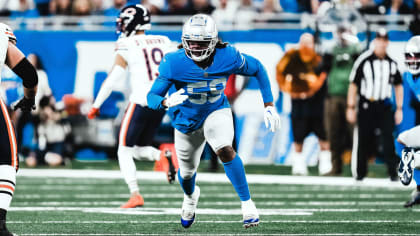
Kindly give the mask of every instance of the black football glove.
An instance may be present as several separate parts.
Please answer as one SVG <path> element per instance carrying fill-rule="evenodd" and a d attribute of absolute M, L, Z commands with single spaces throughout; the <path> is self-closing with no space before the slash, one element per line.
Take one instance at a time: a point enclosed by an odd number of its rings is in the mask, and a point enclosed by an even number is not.
<path fill-rule="evenodd" d="M 22 112 L 30 112 L 35 109 L 35 99 L 33 98 L 29 99 L 25 97 L 23 97 L 13 108 L 14 112 L 15 111 L 19 108 L 20 108 Z"/>

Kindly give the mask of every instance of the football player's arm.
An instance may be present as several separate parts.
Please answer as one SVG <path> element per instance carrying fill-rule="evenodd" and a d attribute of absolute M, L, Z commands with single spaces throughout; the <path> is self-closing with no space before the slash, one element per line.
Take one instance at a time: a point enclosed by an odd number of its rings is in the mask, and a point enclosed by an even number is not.
<path fill-rule="evenodd" d="M 239 68 L 237 74 L 245 75 L 250 76 L 255 76 L 257 79 L 263 99 L 265 107 L 269 106 L 273 106 L 273 96 L 271 91 L 271 87 L 268 75 L 264 67 L 261 63 L 260 61 L 253 57 L 245 54 L 241 54 L 243 59 L 242 60 L 242 64 Z"/>
<path fill-rule="evenodd" d="M 34 109 L 35 97 L 37 90 L 38 78 L 36 70 L 30 62 L 26 58 L 22 52 L 16 47 L 14 43 L 8 41 L 8 47 L 6 59 L 6 63 L 13 71 L 15 73 L 22 79 L 22 83 L 24 88 L 24 98 L 18 102 L 18 103 L 15 107 L 15 109 L 19 108 L 26 112 L 31 111 L 29 110 Z"/>
<path fill-rule="evenodd" d="M 172 86 L 172 82 L 169 80 L 160 76 L 154 81 L 154 82 L 151 89 L 147 95 L 147 99 L 148 107 L 155 110 L 164 109 L 167 107 L 165 103 L 166 99 L 165 96 L 170 87 Z"/>
<path fill-rule="evenodd" d="M 103 83 L 93 105 L 93 108 L 97 108 L 97 110 L 110 95 L 112 93 L 113 89 L 117 84 L 121 78 L 125 76 L 125 69 L 127 65 L 126 61 L 125 60 L 121 55 L 117 54 L 116 55 L 114 65 L 107 77 L 105 81 Z"/>

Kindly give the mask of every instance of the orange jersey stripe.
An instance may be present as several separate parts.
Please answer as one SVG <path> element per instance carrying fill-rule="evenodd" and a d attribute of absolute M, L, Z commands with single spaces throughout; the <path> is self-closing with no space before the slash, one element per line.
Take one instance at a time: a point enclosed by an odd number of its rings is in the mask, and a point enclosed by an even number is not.
<path fill-rule="evenodd" d="M 11 166 L 13 166 L 16 170 L 18 167 L 17 154 L 16 137 L 15 135 L 13 126 L 11 122 L 10 117 L 8 113 L 7 108 L 3 101 L 0 98 L 0 103 L 3 114 L 4 119 L 5 119 L 8 131 L 10 147 L 11 151 Z"/>
<path fill-rule="evenodd" d="M 137 104 L 131 103 L 130 103 L 128 107 L 127 111 L 123 119 L 120 132 L 120 144 L 124 146 L 126 146 L 126 139 L 127 131 L 131 121 L 136 105 Z"/>
<path fill-rule="evenodd" d="M 0 188 L 6 188 L 12 191 L 13 192 L 14 192 L 14 188 L 12 186 L 6 185 L 0 185 Z"/>

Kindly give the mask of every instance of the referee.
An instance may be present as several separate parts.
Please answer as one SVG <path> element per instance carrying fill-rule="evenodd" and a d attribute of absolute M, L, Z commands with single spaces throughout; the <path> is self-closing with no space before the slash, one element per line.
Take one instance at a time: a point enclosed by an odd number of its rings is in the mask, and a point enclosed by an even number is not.
<path fill-rule="evenodd" d="M 360 55 L 354 64 L 350 77 L 350 84 L 348 92 L 346 118 L 352 124 L 356 123 L 356 115 L 358 128 L 357 135 L 357 159 L 353 157 L 352 164 L 352 171 L 357 180 L 362 180 L 367 174 L 368 170 L 367 166 L 369 157 L 374 154 L 378 147 L 382 147 L 385 162 L 388 168 L 388 173 L 392 181 L 397 179 L 397 175 L 396 170 L 398 159 L 395 154 L 393 133 L 394 123 L 399 124 L 402 120 L 402 110 L 403 94 L 402 79 L 397 67 L 397 63 L 387 55 L 386 50 L 389 42 L 388 35 L 385 29 L 381 28 L 376 33 L 376 37 L 373 42 L 374 47 L 373 50 L 369 50 Z M 394 87 L 395 93 L 396 107 L 395 114 L 391 103 L 392 91 L 392 87 Z M 356 103 L 357 94 L 359 98 L 357 105 Z"/>

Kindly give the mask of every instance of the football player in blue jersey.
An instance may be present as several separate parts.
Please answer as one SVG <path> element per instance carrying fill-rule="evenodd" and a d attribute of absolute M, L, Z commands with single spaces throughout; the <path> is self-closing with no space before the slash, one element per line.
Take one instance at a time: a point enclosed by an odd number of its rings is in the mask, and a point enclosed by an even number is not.
<path fill-rule="evenodd" d="M 234 134 L 233 121 L 230 106 L 226 97 L 223 92 L 229 75 L 238 74 L 257 77 L 265 107 L 264 116 L 265 125 L 274 131 L 280 127 L 279 117 L 273 105 L 273 98 L 267 73 L 262 64 L 255 58 L 239 52 L 233 47 L 219 41 L 216 26 L 212 18 L 203 14 L 197 14 L 188 19 L 183 27 L 182 36 L 182 43 L 177 51 L 166 54 L 159 67 L 159 75 L 148 94 L 148 106 L 153 109 L 162 109 L 169 108 L 169 113 L 172 117 L 172 123 L 175 128 L 175 147 L 179 163 L 178 179 L 184 192 L 184 200 L 182 206 L 181 221 L 182 227 L 189 228 L 194 221 L 200 190 L 195 183 L 196 173 L 205 142 L 207 141 L 223 163 L 225 171 L 240 199 L 243 216 L 243 223 L 245 228 L 257 226 L 259 222 L 259 216 L 256 208 L 251 198 L 242 161 L 232 147 L 232 142 Z M 170 96 L 166 98 L 165 94 L 169 91 Z"/>
<path fill-rule="evenodd" d="M 405 146 L 402 152 L 399 168 L 399 174 L 401 182 L 405 185 L 410 184 L 411 180 L 414 178 L 417 185 L 416 189 L 412 192 L 412 198 L 403 207 L 411 207 L 420 203 L 420 129 L 420 117 L 416 117 L 417 126 L 401 133 L 398 137 L 397 141 Z M 407 43 L 405 50 L 405 63 L 409 72 L 404 73 L 403 79 L 407 82 L 413 95 L 413 99 L 420 103 L 420 36 L 413 36 Z M 417 111 L 417 116 L 420 116 L 420 111 Z"/>

